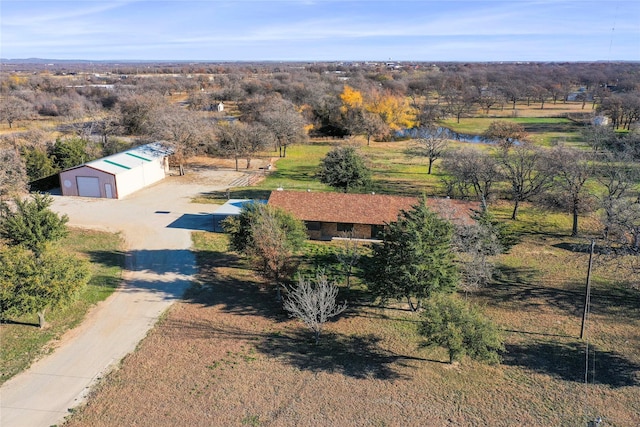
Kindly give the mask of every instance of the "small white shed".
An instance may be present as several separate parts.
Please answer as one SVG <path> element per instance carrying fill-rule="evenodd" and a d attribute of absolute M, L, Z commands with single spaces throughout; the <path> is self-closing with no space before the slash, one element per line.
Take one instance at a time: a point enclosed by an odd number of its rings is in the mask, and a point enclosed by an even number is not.
<path fill-rule="evenodd" d="M 75 196 L 120 199 L 134 192 L 163 179 L 168 171 L 168 156 L 173 152 L 158 142 L 154 142 L 74 167 L 60 173 L 62 196 Z"/>

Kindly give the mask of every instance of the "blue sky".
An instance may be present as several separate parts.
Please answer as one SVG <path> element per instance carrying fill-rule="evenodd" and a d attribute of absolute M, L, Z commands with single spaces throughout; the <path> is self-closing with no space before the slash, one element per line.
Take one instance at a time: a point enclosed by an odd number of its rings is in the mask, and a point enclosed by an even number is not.
<path fill-rule="evenodd" d="M 375 0 L 363 1 L 299 0 L 271 1 L 228 0 L 170 1 L 104 1 L 98 0 L 66 1 L 0 0 L 0 57 L 105 60 L 205 60 L 209 61 L 308 60 L 485 61 L 551 61 L 640 60 L 640 0 L 583 1 L 538 0 L 484 1 Z"/>

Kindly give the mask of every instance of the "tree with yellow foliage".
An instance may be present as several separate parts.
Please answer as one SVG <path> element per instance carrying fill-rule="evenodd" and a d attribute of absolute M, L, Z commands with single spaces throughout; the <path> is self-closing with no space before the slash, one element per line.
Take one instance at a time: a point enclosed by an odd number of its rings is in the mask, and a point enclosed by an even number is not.
<path fill-rule="evenodd" d="M 410 128 L 414 127 L 416 123 L 416 111 L 410 104 L 409 100 L 399 96 L 394 95 L 388 92 L 378 92 L 373 94 L 370 101 L 364 107 L 369 111 L 378 114 L 392 130 L 396 130 Z"/>
<path fill-rule="evenodd" d="M 355 109 L 363 107 L 363 97 L 361 92 L 345 84 L 343 91 L 340 95 L 340 99 L 342 100 L 343 105 L 340 110 L 345 113 L 350 109 Z"/>

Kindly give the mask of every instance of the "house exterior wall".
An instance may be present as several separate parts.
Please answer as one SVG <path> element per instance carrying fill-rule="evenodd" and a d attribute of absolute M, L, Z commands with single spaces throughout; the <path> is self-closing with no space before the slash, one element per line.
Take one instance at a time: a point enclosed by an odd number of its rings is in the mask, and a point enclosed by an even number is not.
<path fill-rule="evenodd" d="M 116 187 L 115 177 L 113 175 L 88 167 L 79 167 L 79 168 L 68 170 L 60 173 L 60 184 L 63 197 L 64 196 L 79 196 L 76 177 L 89 177 L 98 178 L 101 196 L 100 197 L 106 198 L 107 196 L 105 186 L 107 184 L 111 185 L 112 189 L 113 198 L 117 198 L 118 194 Z"/>
<path fill-rule="evenodd" d="M 309 230 L 307 227 L 307 234 L 310 240 L 330 240 L 331 238 L 344 236 L 344 232 L 338 230 L 338 223 L 320 222 L 320 230 Z M 368 239 L 372 238 L 371 231 L 371 225 L 365 224 L 353 224 L 354 238 Z"/>

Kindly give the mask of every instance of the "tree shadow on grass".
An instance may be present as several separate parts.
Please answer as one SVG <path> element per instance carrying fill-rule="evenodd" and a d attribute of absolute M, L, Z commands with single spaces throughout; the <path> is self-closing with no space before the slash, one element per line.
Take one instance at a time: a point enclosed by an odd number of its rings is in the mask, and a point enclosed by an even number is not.
<path fill-rule="evenodd" d="M 184 295 L 185 301 L 207 306 L 220 306 L 224 312 L 243 315 L 258 315 L 278 322 L 287 320 L 287 316 L 282 307 L 282 303 L 276 300 L 276 294 L 272 291 L 272 287 L 259 280 L 247 267 L 246 261 L 232 253 L 209 251 L 197 251 L 196 256 L 199 271 L 196 277 L 197 281 Z"/>
<path fill-rule="evenodd" d="M 313 335 L 309 332 L 303 329 L 287 334 L 272 334 L 265 337 L 256 344 L 257 350 L 272 357 L 277 357 L 287 363 L 301 370 L 320 372 L 339 373 L 350 377 L 362 379 L 367 378 L 372 378 L 384 380 L 407 379 L 409 377 L 397 371 L 396 366 L 410 366 L 406 361 L 426 359 L 396 354 L 380 348 L 378 343 L 382 340 L 374 335 L 356 336 L 349 336 L 331 333 L 321 335 L 319 344 L 315 345 Z"/>
<path fill-rule="evenodd" d="M 580 126 L 573 122 L 565 122 L 563 123 L 527 123 L 523 124 L 525 132 L 534 134 L 535 133 L 563 133 L 576 132 L 580 130 Z"/>
<path fill-rule="evenodd" d="M 506 353 L 503 357 L 503 364 L 510 366 L 519 366 L 536 372 L 553 376 L 566 381 L 585 382 L 586 344 L 581 342 L 565 343 L 540 341 L 528 343 L 506 345 Z M 600 350 L 592 344 L 589 348 L 588 371 L 587 383 L 592 384 L 601 384 L 616 387 L 636 386 L 640 385 L 640 364 L 634 362 L 617 353 Z"/>
<path fill-rule="evenodd" d="M 372 185 L 372 190 L 373 188 L 377 194 L 386 194 L 413 197 L 418 197 L 425 192 L 428 186 L 421 182 L 410 180 L 386 179 L 375 179 Z M 436 196 L 443 194 L 430 194 Z"/>
<path fill-rule="evenodd" d="M 350 336 L 326 332 L 321 335 L 319 345 L 315 344 L 313 334 L 301 326 L 292 331 L 282 332 L 262 332 L 239 327 L 224 323 L 193 319 L 178 320 L 169 318 L 162 323 L 163 333 L 175 335 L 177 339 L 200 339 L 245 340 L 251 343 L 258 352 L 301 370 L 316 372 L 337 373 L 354 378 L 372 378 L 384 380 L 396 380 L 409 379 L 408 375 L 401 373 L 398 368 L 403 367 L 416 368 L 412 361 L 445 362 L 398 354 L 379 348 L 380 339 L 374 335 Z"/>
<path fill-rule="evenodd" d="M 107 267 L 114 267 L 112 266 L 124 267 L 127 254 L 125 251 L 114 251 L 97 250 L 93 251 L 89 251 L 88 254 L 92 263 L 100 264 Z"/>
<path fill-rule="evenodd" d="M 571 316 L 581 316 L 584 306 L 584 282 L 575 282 L 565 284 L 571 289 L 562 289 L 550 286 L 542 286 L 538 284 L 538 272 L 534 269 L 500 266 L 495 282 L 479 290 L 476 294 L 485 298 L 492 304 L 514 303 L 522 308 L 534 308 L 544 305 L 550 305 L 559 309 Z M 590 312 L 597 315 L 616 316 L 623 316 L 637 319 L 640 318 L 640 295 L 632 289 L 618 288 L 598 289 L 597 284 L 592 283 L 590 306 Z"/>

